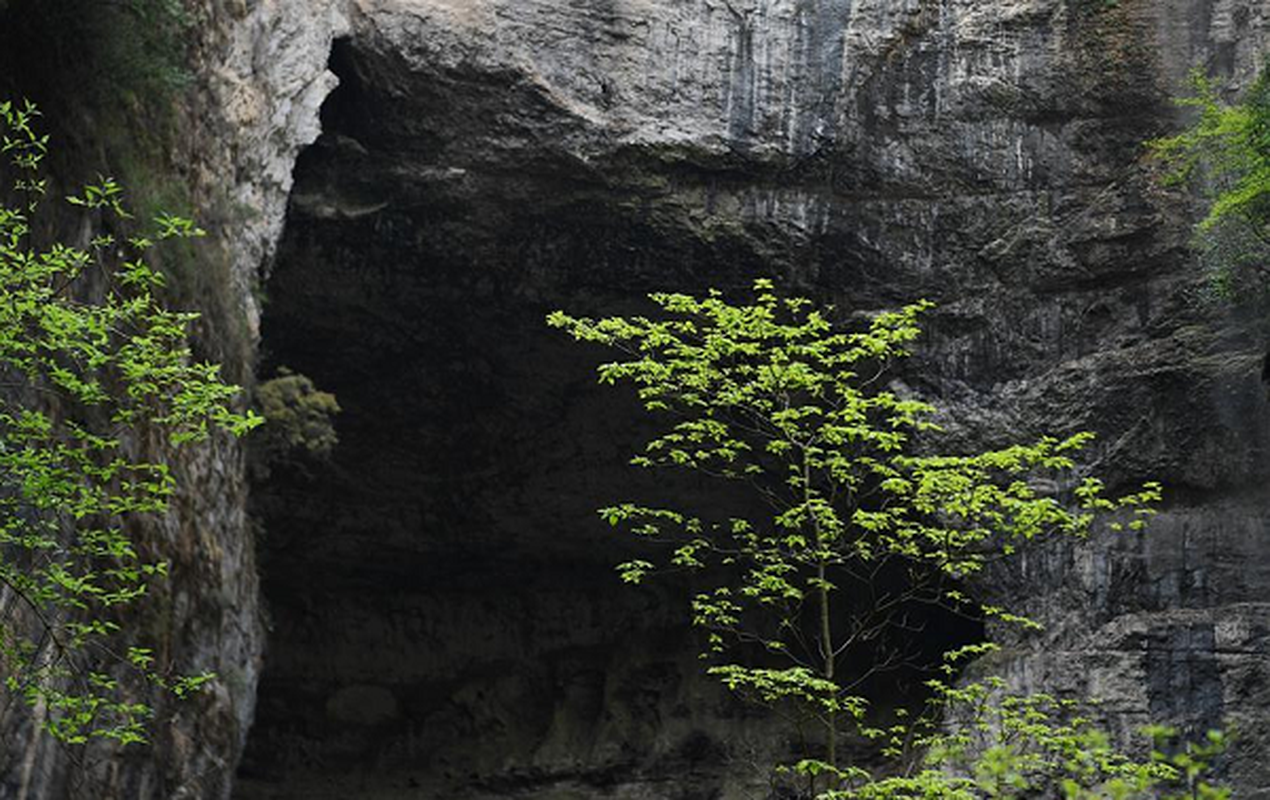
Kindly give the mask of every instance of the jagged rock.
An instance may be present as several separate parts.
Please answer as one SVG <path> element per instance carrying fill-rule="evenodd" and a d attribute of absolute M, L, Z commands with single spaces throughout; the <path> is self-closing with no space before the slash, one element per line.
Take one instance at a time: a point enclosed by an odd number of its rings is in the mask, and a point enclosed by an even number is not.
<path fill-rule="evenodd" d="M 1098 431 L 1094 466 L 1120 487 L 1151 476 L 1169 484 L 1170 509 L 1146 538 L 1097 539 L 1082 548 L 1030 553 L 1021 571 L 999 575 L 995 589 L 1048 623 L 1046 636 L 1019 645 L 999 662 L 1018 685 L 1105 694 L 1111 723 L 1123 730 L 1161 716 L 1196 728 L 1224 720 L 1244 731 L 1231 774 L 1250 797 L 1268 782 L 1264 754 L 1265 588 L 1257 542 L 1267 469 L 1267 403 L 1257 375 L 1264 352 L 1261 315 L 1201 303 L 1185 198 L 1158 190 L 1140 144 L 1181 119 L 1170 101 L 1197 62 L 1244 86 L 1266 48 L 1267 12 L 1259 2 L 812 0 L 564 2 L 362 0 L 349 6 L 350 31 L 331 61 L 342 83 L 323 109 L 323 137 L 301 157 L 265 320 L 265 350 L 335 392 L 346 411 L 334 470 L 262 485 L 258 507 L 268 529 L 266 584 L 276 621 L 244 796 L 412 796 L 411 782 L 451 795 L 730 797 L 763 777 L 726 767 L 749 747 L 755 763 L 782 747 L 696 678 L 673 589 L 655 597 L 621 594 L 605 573 L 631 546 L 604 533 L 589 509 L 625 494 L 660 491 L 620 465 L 639 439 L 630 399 L 591 389 L 588 358 L 541 327 L 542 314 L 556 306 L 589 313 L 635 310 L 645 290 L 735 287 L 763 274 L 861 311 L 926 296 L 939 302 L 908 384 L 942 404 L 953 446 L 973 447 L 1044 432 Z M 370 734 L 333 727 L 317 713 L 332 690 L 367 682 L 391 686 L 402 715 Z M 687 775 L 675 796 L 660 780 Z"/>
<path fill-rule="evenodd" d="M 952 445 L 974 447 L 1041 432 L 1099 431 L 1094 465 L 1120 487 L 1150 476 L 1167 482 L 1171 506 L 1147 537 L 1098 537 L 1083 547 L 1035 550 L 993 589 L 1048 623 L 1047 633 L 1004 654 L 999 664 L 1018 685 L 1103 694 L 1112 723 L 1126 729 L 1150 717 L 1242 730 L 1230 769 L 1243 797 L 1270 796 L 1264 533 L 1268 438 L 1263 314 L 1205 304 L 1187 243 L 1192 212 L 1183 196 L 1156 188 L 1140 144 L 1181 119 L 1169 101 L 1198 63 L 1236 88 L 1248 83 L 1268 45 L 1270 18 L 1258 0 L 239 0 L 204 4 L 191 123 L 195 197 L 227 196 L 249 212 L 217 236 L 231 257 L 230 294 L 252 340 L 261 322 L 253 287 L 273 267 L 263 325 L 265 362 L 299 368 L 345 408 L 333 466 L 273 475 L 256 490 L 272 631 L 240 797 L 733 797 L 766 779 L 759 765 L 784 746 L 770 720 L 731 703 L 698 675 L 678 587 L 622 591 L 607 569 L 633 546 L 600 527 L 590 509 L 620 496 L 668 491 L 621 466 L 640 436 L 631 399 L 594 389 L 589 356 L 543 328 L 542 315 L 555 306 L 588 313 L 636 310 L 645 290 L 740 286 L 764 274 L 858 312 L 926 296 L 940 303 L 906 384 L 942 404 Z M 189 492 L 165 532 L 180 577 L 166 624 L 185 659 L 223 675 L 206 708 L 117 772 L 120 797 L 224 797 L 252 707 L 261 638 L 241 453 L 229 444 L 188 457 Z M 30 775 L 56 776 L 61 756 L 30 739 Z M 67 797 L 67 787 L 40 778 L 17 785 L 22 799 Z"/>

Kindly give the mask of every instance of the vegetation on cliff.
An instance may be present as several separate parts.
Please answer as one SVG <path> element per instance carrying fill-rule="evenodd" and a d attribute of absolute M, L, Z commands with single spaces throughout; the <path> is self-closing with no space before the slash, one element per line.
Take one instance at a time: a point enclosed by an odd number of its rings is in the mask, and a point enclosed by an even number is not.
<path fill-rule="evenodd" d="M 1203 192 L 1207 213 L 1197 226 L 1195 246 L 1213 279 L 1217 293 L 1230 299 L 1249 287 L 1263 290 L 1270 276 L 1270 60 L 1238 102 L 1225 102 L 1215 82 L 1199 70 L 1192 75 L 1193 95 L 1178 101 L 1180 105 L 1197 110 L 1196 120 L 1179 134 L 1150 142 L 1150 147 L 1169 167 L 1168 183 L 1190 182 Z"/>
<path fill-rule="evenodd" d="M 307 461 L 328 459 L 339 440 L 334 420 L 341 410 L 336 397 L 331 393 L 319 390 L 308 376 L 297 373 L 280 366 L 275 377 L 260 382 L 255 389 L 256 404 L 266 423 L 253 448 L 254 465 L 261 479 L 267 476 L 271 468 L 283 464 L 303 470 Z"/>
<path fill-rule="evenodd" d="M 222 382 L 217 365 L 195 361 L 187 343 L 187 328 L 198 315 L 168 310 L 156 296 L 165 279 L 146 263 L 147 253 L 158 244 L 202 235 L 189 219 L 160 214 L 146 232 L 136 230 L 117 183 L 106 177 L 66 200 L 82 213 L 81 235 L 69 243 L 49 234 L 38 220 L 49 188 L 39 169 L 48 151 L 48 137 L 36 130 L 38 111 L 28 104 L 0 103 L 0 147 L 6 199 L 0 209 L 0 547 L 0 673 L 8 690 L 31 705 L 44 728 L 61 741 L 80 744 L 95 736 L 126 742 L 143 740 L 149 710 L 135 681 L 154 683 L 181 696 L 197 689 L 209 677 L 176 675 L 123 622 L 120 610 L 144 596 L 150 583 L 166 574 L 165 564 L 144 551 L 137 535 L 148 519 L 163 513 L 175 487 L 170 465 L 149 455 L 206 439 L 217 429 L 240 435 L 261 422 L 258 416 L 233 410 L 238 388 Z"/>
<path fill-rule="evenodd" d="M 932 455 L 939 433 L 934 408 L 894 382 L 893 363 L 908 354 L 927 302 L 875 315 L 864 327 L 846 325 L 805 298 L 780 298 L 769 281 L 758 281 L 750 303 L 733 304 L 717 291 L 702 299 L 682 294 L 652 294 L 656 317 L 577 318 L 556 311 L 548 321 L 579 339 L 615 348 L 623 358 L 599 367 L 601 383 L 633 383 L 646 410 L 667 424 L 631 462 L 641 468 L 687 471 L 735 485 L 727 513 L 714 502 L 704 514 L 631 502 L 603 508 L 602 517 L 647 539 L 668 568 L 693 574 L 692 622 L 705 632 L 704 663 L 731 690 L 780 710 L 804 733 L 792 774 L 810 796 L 843 798 L 1052 796 L 1070 798 L 1160 796 L 1159 791 L 1194 788 L 1169 756 L 1135 759 L 1117 750 L 1074 702 L 1043 695 L 1014 696 L 998 677 L 956 684 L 958 662 L 994 649 L 986 640 L 955 649 L 940 663 L 928 663 L 923 621 L 930 608 L 1027 628 L 1038 624 L 975 597 L 974 583 L 987 567 L 1035 541 L 1055 537 L 1084 538 L 1103 515 L 1113 530 L 1140 530 L 1160 497 L 1160 486 L 1150 482 L 1135 493 L 1109 499 L 1100 480 L 1079 474 L 1073 457 L 1092 437 L 1086 433 L 970 454 Z M 882 714 L 869 690 L 878 672 L 908 670 L 923 676 L 932 699 L 926 708 Z M 623 580 L 637 583 L 659 565 L 641 558 L 619 566 Z"/>
<path fill-rule="evenodd" d="M 148 102 L 190 83 L 185 49 L 198 11 L 184 0 L 117 0 L 108 3 L 97 0 L 5 0 L 0 3 L 0 17 L 6 25 L 0 36 L 6 50 L 0 54 L 1 80 L 17 77 L 25 90 L 39 96 L 42 103 L 54 102 L 56 92 L 69 92 L 81 102 L 80 90 L 89 89 L 101 95 L 98 102 L 135 104 Z"/>

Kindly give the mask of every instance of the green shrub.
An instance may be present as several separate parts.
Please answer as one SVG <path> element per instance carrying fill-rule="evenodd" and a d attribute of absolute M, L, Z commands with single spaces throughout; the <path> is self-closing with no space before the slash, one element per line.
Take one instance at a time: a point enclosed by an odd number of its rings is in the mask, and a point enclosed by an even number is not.
<path fill-rule="evenodd" d="M 1195 122 L 1179 134 L 1149 142 L 1150 149 L 1168 168 L 1165 183 L 1188 183 L 1200 190 L 1205 198 L 1206 214 L 1198 225 L 1194 243 L 1216 294 L 1227 298 L 1246 297 L 1248 288 L 1259 288 L 1257 295 L 1264 294 L 1270 274 L 1270 59 L 1254 83 L 1237 103 L 1224 102 L 1215 83 L 1198 70 L 1192 74 L 1193 96 L 1179 100 L 1180 105 L 1197 110 Z"/>
<path fill-rule="evenodd" d="M 277 377 L 261 382 L 256 388 L 256 405 L 267 424 L 256 438 L 255 445 L 261 452 L 266 465 L 302 458 L 327 458 L 339 441 L 333 419 L 341 410 L 334 395 L 317 389 L 309 378 L 280 367 Z"/>
<path fill-rule="evenodd" d="M 202 232 L 188 219 L 160 214 L 148 229 L 125 236 L 118 231 L 134 228 L 117 183 L 107 177 L 68 198 L 89 234 L 84 248 L 35 234 L 48 186 L 39 169 L 48 149 L 48 137 L 34 130 L 38 113 L 32 106 L 0 101 L 0 170 L 9 199 L 0 204 L 0 584 L 12 601 L 0 625 L 0 674 L 8 690 L 39 708 L 45 729 L 61 742 L 82 743 L 93 737 L 128 743 L 143 740 L 150 707 L 136 699 L 140 690 L 120 679 L 117 667 L 128 666 L 127 675 L 185 696 L 212 678 L 208 675 L 178 677 L 121 625 L 120 611 L 146 594 L 149 585 L 166 574 L 166 564 L 145 556 L 135 537 L 146 520 L 164 513 L 176 486 L 168 464 L 141 456 L 204 440 L 219 429 L 241 435 L 261 422 L 258 416 L 233 410 L 238 388 L 224 383 L 215 364 L 196 362 L 188 346 L 187 329 L 198 315 L 166 309 L 156 296 L 164 278 L 147 264 L 147 254 L 160 243 L 198 237 Z"/>

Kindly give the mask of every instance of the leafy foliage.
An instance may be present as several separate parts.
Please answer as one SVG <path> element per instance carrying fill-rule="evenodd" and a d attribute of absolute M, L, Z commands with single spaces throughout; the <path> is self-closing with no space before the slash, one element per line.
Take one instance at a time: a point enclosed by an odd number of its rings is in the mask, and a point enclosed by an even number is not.
<path fill-rule="evenodd" d="M 1168 180 L 1173 183 L 1191 182 L 1205 189 L 1209 210 L 1197 229 L 1197 246 L 1206 264 L 1210 266 L 1219 294 L 1234 296 L 1244 275 L 1250 273 L 1263 283 L 1270 259 L 1270 67 L 1266 67 L 1239 102 L 1225 103 L 1213 81 L 1197 70 L 1192 76 L 1193 96 L 1178 101 L 1181 106 L 1197 109 L 1196 122 L 1177 135 L 1152 141 L 1148 145 L 1170 168 Z"/>
<path fill-rule="evenodd" d="M 580 340 L 612 347 L 623 357 L 598 368 L 602 384 L 633 383 L 645 408 L 666 424 L 631 462 L 641 468 L 685 470 L 737 485 L 738 513 L 713 517 L 626 501 L 600 510 L 602 517 L 662 547 L 660 563 L 640 558 L 618 566 L 623 581 L 637 583 L 660 568 L 691 571 L 701 587 L 692 602 L 692 621 L 706 632 L 707 669 L 731 689 L 763 703 L 794 708 L 821 730 L 823 742 L 792 770 L 836 798 L 1013 796 L 1045 787 L 1046 797 L 1123 797 L 1173 776 L 1157 763 L 1139 764 L 1115 752 L 1068 704 L 1045 697 L 1010 697 L 997 679 L 956 688 L 950 665 L 929 684 L 935 702 L 919 720 L 878 728 L 861 685 L 876 671 L 912 664 L 913 606 L 931 605 L 1035 628 L 1035 622 L 971 599 L 963 586 L 988 564 L 1043 536 L 1086 537 L 1097 515 L 1113 515 L 1112 529 L 1141 529 L 1161 495 L 1153 482 L 1133 494 L 1110 499 L 1097 479 L 1077 476 L 1072 456 L 1091 440 L 1089 433 L 965 455 L 932 455 L 934 408 L 889 381 L 891 363 L 909 354 L 925 302 L 877 315 L 855 330 L 837 323 L 805 298 L 779 298 L 770 281 L 761 280 L 750 303 L 733 305 L 715 290 L 702 299 L 682 294 L 653 294 L 658 317 L 577 318 L 557 310 L 547 320 Z M 894 762 L 911 766 L 889 778 L 841 761 L 838 742 L 843 733 L 875 741 Z M 959 733 L 938 726 L 959 714 L 966 722 Z M 982 654 L 990 644 L 963 649 L 956 656 Z"/>
<path fill-rule="evenodd" d="M 117 237 L 129 220 L 120 187 L 108 177 L 66 199 L 97 224 L 83 248 L 61 242 L 39 245 L 33 223 L 49 188 L 39 169 L 49 142 L 33 128 L 38 112 L 32 106 L 0 101 L 0 151 L 5 157 L 13 201 L 0 207 L 0 489 L 0 580 L 6 608 L 18 607 L 0 623 L 0 671 L 9 690 L 47 709 L 46 728 L 55 738 L 72 744 L 103 736 L 125 743 L 142 740 L 148 707 L 132 699 L 101 664 L 100 654 L 117 652 L 118 611 L 145 594 L 149 582 L 166 573 L 166 566 L 143 556 L 131 532 L 142 518 L 163 513 L 175 486 L 168 466 L 140 458 L 140 440 L 156 437 L 172 446 L 205 440 L 216 428 L 242 435 L 261 420 L 230 408 L 239 390 L 220 381 L 216 365 L 195 362 L 186 341 L 186 328 L 197 315 L 167 310 L 155 298 L 163 277 L 147 265 L 144 255 L 159 242 L 198 236 L 203 233 L 188 220 L 161 214 L 151 234 Z M 139 674 L 181 696 L 197 689 L 210 676 L 172 677 L 156 667 L 151 650 L 131 646 L 116 656 Z"/>
<path fill-rule="evenodd" d="M 339 442 L 333 419 L 341 410 L 336 397 L 331 393 L 318 390 L 310 378 L 282 367 L 274 378 L 261 382 L 256 388 L 257 405 L 267 424 L 256 441 L 256 449 L 260 456 L 259 468 L 268 471 L 270 465 L 296 458 L 327 458 Z"/>
<path fill-rule="evenodd" d="M 1004 681 L 996 676 L 954 685 L 956 661 L 994 651 L 994 644 L 969 646 L 948 655 L 940 676 L 928 682 L 934 693 L 925 716 L 915 721 L 871 732 L 884 743 L 884 752 L 905 766 L 881 778 L 859 768 L 832 770 L 839 778 L 839 788 L 821 795 L 822 800 L 914 800 L 920 798 L 948 800 L 977 800 L 983 798 L 1052 797 L 1067 800 L 1226 800 L 1231 792 L 1213 781 L 1214 764 L 1227 749 L 1227 738 L 1219 731 L 1209 731 L 1204 741 L 1180 744 L 1175 730 L 1158 725 L 1142 731 L 1153 744 L 1143 757 L 1134 757 L 1113 745 L 1106 733 L 1090 720 L 1080 702 L 1045 694 L 1017 695 L 1009 692 Z M 817 768 L 805 762 L 794 769 L 803 772 Z"/>
<path fill-rule="evenodd" d="M 56 101 L 56 93 L 74 92 L 84 87 L 109 96 L 110 102 L 132 102 L 166 96 L 187 86 L 191 78 L 187 62 L 188 32 L 193 28 L 198 5 L 181 0 L 13 0 L 0 6 L 0 42 L 12 53 L 0 53 L 0 64 L 17 71 L 24 90 L 38 89 L 44 103 Z M 46 75 L 29 75 L 29 63 L 38 63 Z"/>

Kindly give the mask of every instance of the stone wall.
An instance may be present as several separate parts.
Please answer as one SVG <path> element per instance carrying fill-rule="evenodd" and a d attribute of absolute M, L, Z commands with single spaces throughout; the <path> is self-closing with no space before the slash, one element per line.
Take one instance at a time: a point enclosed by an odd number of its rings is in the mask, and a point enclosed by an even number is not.
<path fill-rule="evenodd" d="M 1021 685 L 1101 694 L 1115 726 L 1164 717 L 1194 727 L 1234 723 L 1242 734 L 1230 767 L 1244 797 L 1268 796 L 1265 566 L 1266 396 L 1257 376 L 1265 351 L 1262 312 L 1207 303 L 1187 243 L 1194 208 L 1153 182 L 1140 143 L 1180 122 L 1170 101 L 1199 64 L 1235 91 L 1248 84 L 1268 46 L 1268 10 L 1256 0 L 221 0 L 201 5 L 195 86 L 183 112 L 185 179 L 199 204 L 238 209 L 212 236 L 229 263 L 226 314 L 242 318 L 248 343 L 263 331 L 264 370 L 290 365 L 338 394 L 345 410 L 335 462 L 279 470 L 257 487 L 254 511 L 264 522 L 263 581 L 273 623 L 241 797 L 353 796 L 732 797 L 764 781 L 759 764 L 786 746 L 765 718 L 729 702 L 696 674 L 678 586 L 623 593 L 607 571 L 631 546 L 598 526 L 590 509 L 623 494 L 667 491 L 621 466 L 640 434 L 631 400 L 593 389 L 592 359 L 543 329 L 542 314 L 557 306 L 588 314 L 635 310 L 646 290 L 741 286 L 761 274 L 859 311 L 929 296 L 939 304 L 908 382 L 944 407 L 953 444 L 973 447 L 1040 432 L 1098 431 L 1093 465 L 1120 487 L 1151 476 L 1167 483 L 1170 506 L 1146 537 L 1097 538 L 1084 547 L 1036 551 L 994 588 L 1047 622 L 1047 633 L 1008 652 L 1001 665 Z M 150 624 L 178 661 L 222 676 L 196 710 L 179 711 L 149 751 L 104 765 L 86 790 L 65 752 L 47 746 L 11 708 L 3 727 L 26 742 L 2 783 L 4 797 L 225 797 L 253 710 L 263 636 L 242 452 L 231 442 L 177 457 L 186 488 L 158 536 L 175 576 Z"/>
<path fill-rule="evenodd" d="M 331 61 L 342 82 L 323 109 L 323 137 L 301 156 L 264 322 L 265 367 L 292 366 L 338 394 L 345 411 L 335 463 L 275 476 L 256 493 L 266 530 L 264 584 L 275 619 L 242 797 L 451 796 L 733 797 L 762 777 L 745 769 L 785 746 L 697 678 L 674 586 L 657 595 L 621 594 L 607 568 L 630 551 L 594 520 L 591 509 L 625 494 L 695 491 L 653 485 L 621 466 L 640 436 L 629 398 L 593 389 L 589 357 L 541 327 L 546 311 L 630 312 L 649 289 L 737 288 L 764 274 L 850 309 L 871 310 L 926 296 L 939 303 L 908 382 L 944 407 L 953 446 L 980 447 L 1018 436 L 1096 430 L 1091 465 L 1118 487 L 1152 477 L 1167 483 L 1170 507 L 1147 537 L 1098 538 L 1082 548 L 1036 552 L 993 588 L 1048 622 L 1046 635 L 1018 645 L 1001 664 L 1019 685 L 1102 694 L 1113 725 L 1126 730 L 1151 717 L 1199 728 L 1225 719 L 1243 732 L 1231 770 L 1248 797 L 1266 784 L 1264 573 L 1260 556 L 1267 441 L 1262 314 L 1206 302 L 1187 242 L 1194 213 L 1185 196 L 1159 189 L 1140 144 L 1181 121 L 1172 103 L 1193 65 L 1208 67 L 1235 91 L 1249 82 L 1267 45 L 1267 13 L 1259 2 L 822 0 L 540 2 L 363 0 L 349 7 L 350 30 Z"/>

